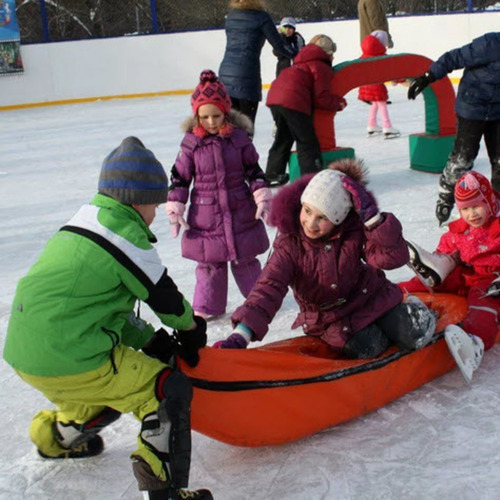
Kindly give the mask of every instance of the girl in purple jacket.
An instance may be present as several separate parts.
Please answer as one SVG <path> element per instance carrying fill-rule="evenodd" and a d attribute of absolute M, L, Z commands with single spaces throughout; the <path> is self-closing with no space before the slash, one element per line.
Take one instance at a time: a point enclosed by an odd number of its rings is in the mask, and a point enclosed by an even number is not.
<path fill-rule="evenodd" d="M 231 110 L 231 102 L 225 88 L 212 70 L 204 70 L 200 76 L 200 82 L 190 99 L 194 115 L 185 122 L 185 133 L 176 162 L 171 172 L 172 183 L 165 208 L 170 221 L 173 238 L 178 236 L 181 224 L 185 229 L 182 240 L 182 256 L 197 262 L 193 308 L 200 317 L 224 315 L 227 302 L 228 278 L 228 261 L 236 282 L 243 296 L 247 297 L 262 269 L 256 256 L 269 249 L 269 241 L 262 219 L 267 220 L 271 195 L 265 176 L 258 163 L 259 156 L 249 136 L 252 131 L 251 121 L 243 114 Z M 184 215 L 191 187 L 190 203 L 186 222 Z"/>
<path fill-rule="evenodd" d="M 363 186 L 364 174 L 361 163 L 354 160 L 343 160 L 316 174 L 303 177 L 281 190 L 274 198 L 270 222 L 278 227 L 279 235 L 274 244 L 274 251 L 255 286 L 243 305 L 236 310 L 232 317 L 234 331 L 226 340 L 216 343 L 214 347 L 231 348 L 245 348 L 251 339 L 262 341 L 290 286 L 301 311 L 291 328 L 302 327 L 305 334 L 320 337 L 333 349 L 349 358 L 364 359 L 378 356 L 393 342 L 404 348 L 415 349 L 425 346 L 435 330 L 435 316 L 415 297 L 405 304 L 400 288 L 388 280 L 381 269 L 393 269 L 407 264 L 409 257 L 399 221 L 390 213 L 380 213 L 373 197 Z"/>

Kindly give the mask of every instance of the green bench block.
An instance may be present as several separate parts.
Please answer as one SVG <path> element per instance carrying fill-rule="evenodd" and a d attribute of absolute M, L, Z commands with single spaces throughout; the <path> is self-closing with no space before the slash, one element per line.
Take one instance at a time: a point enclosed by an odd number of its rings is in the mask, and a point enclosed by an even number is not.
<path fill-rule="evenodd" d="M 333 161 L 338 160 L 344 158 L 355 158 L 355 152 L 353 148 L 339 148 L 341 147 L 328 151 L 323 151 L 321 154 L 324 168 Z M 289 159 L 289 168 L 290 182 L 300 177 L 300 171 L 297 154 L 296 152 L 292 152 Z"/>
<path fill-rule="evenodd" d="M 455 137 L 454 135 L 443 136 L 423 134 L 412 134 L 409 136 L 410 158 L 410 168 L 412 169 L 429 172 L 441 173 L 446 165 L 449 155 L 453 148 Z"/>

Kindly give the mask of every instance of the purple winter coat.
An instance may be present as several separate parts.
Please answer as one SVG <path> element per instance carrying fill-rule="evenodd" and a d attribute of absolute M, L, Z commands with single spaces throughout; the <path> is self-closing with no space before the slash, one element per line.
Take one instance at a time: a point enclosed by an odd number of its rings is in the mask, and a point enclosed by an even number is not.
<path fill-rule="evenodd" d="M 382 213 L 383 222 L 371 230 L 367 230 L 353 209 L 342 224 L 336 227 L 327 239 L 313 240 L 306 237 L 300 227 L 299 216 L 301 208 L 300 197 L 312 175 L 303 177 L 280 191 L 273 200 L 271 219 L 277 226 L 280 234 L 275 241 L 273 253 L 244 304 L 237 309 L 232 317 L 233 323 L 243 322 L 254 331 L 254 340 L 260 340 L 264 337 L 290 286 L 301 310 L 291 328 L 302 326 L 305 334 L 320 337 L 335 350 L 341 351 L 350 335 L 362 329 L 393 308 L 402 301 L 403 296 L 399 287 L 388 280 L 381 269 L 394 269 L 407 263 L 409 258 L 400 223 L 395 216 L 389 213 Z"/>
<path fill-rule="evenodd" d="M 265 176 L 258 163 L 259 156 L 247 133 L 251 128 L 251 123 L 247 117 L 235 111 L 231 111 L 230 118 L 235 128 L 227 135 L 208 135 L 201 137 L 194 134 L 195 119 L 191 118 L 184 123 L 186 133 L 181 144 L 181 148 L 171 174 L 172 185 L 168 197 L 168 201 L 176 201 L 187 204 L 190 186 L 193 181 L 186 223 L 191 227 L 182 234 L 182 256 L 199 262 L 210 263 L 233 261 L 244 258 L 252 258 L 266 251 L 269 247 L 269 242 L 263 221 L 255 219 L 257 209 L 252 193 L 258 189 L 267 186 Z"/>

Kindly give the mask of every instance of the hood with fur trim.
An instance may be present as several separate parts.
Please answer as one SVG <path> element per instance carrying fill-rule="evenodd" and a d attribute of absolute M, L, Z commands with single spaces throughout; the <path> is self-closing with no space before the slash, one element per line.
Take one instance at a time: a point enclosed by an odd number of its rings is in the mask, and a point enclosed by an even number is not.
<path fill-rule="evenodd" d="M 233 127 L 241 129 L 245 131 L 249 136 L 253 137 L 254 128 L 252 122 L 248 116 L 236 110 L 231 109 L 227 120 L 231 127 L 229 127 L 229 133 L 230 133 Z M 195 116 L 188 116 L 182 123 L 180 128 L 183 133 L 190 132 L 194 133 L 195 128 L 198 127 L 197 120 Z M 223 126 L 223 131 L 223 135 L 229 135 L 224 132 L 227 128 Z"/>
<path fill-rule="evenodd" d="M 280 233 L 284 234 L 297 233 L 300 231 L 300 222 L 299 218 L 302 205 L 300 199 L 303 192 L 307 185 L 315 174 L 307 174 L 279 190 L 272 200 L 272 207 L 270 217 L 270 225 L 277 227 Z M 363 164 L 362 160 L 354 159 L 345 159 L 330 163 L 327 168 L 339 171 L 366 187 L 367 181 L 367 171 Z"/>

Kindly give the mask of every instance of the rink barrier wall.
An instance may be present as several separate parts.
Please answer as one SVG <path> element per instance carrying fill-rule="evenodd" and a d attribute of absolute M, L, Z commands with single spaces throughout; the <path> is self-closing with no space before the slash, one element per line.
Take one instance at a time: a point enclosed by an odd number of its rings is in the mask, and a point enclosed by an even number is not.
<path fill-rule="evenodd" d="M 190 93 L 196 84 L 201 70 L 211 68 L 217 71 L 224 52 L 225 44 L 225 30 L 206 31 L 74 41 L 45 44 L 21 45 L 21 52 L 25 72 L 0 78 L 0 110 L 52 104 L 66 104 L 110 99 L 185 94 Z M 395 17 L 388 20 L 397 52 L 414 52 L 418 45 L 418 52 L 434 60 L 446 51 L 465 44 L 488 31 L 497 31 L 500 24 L 500 11 L 492 12 Z M 338 45 L 334 63 L 356 59 L 360 56 L 358 20 L 338 20 L 316 23 L 300 23 L 297 29 L 307 40 L 319 33 L 329 34 Z M 275 77 L 276 59 L 269 44 L 265 44 L 261 56 L 262 79 L 265 89 Z M 454 79 L 461 77 L 461 71 L 449 75 Z"/>

